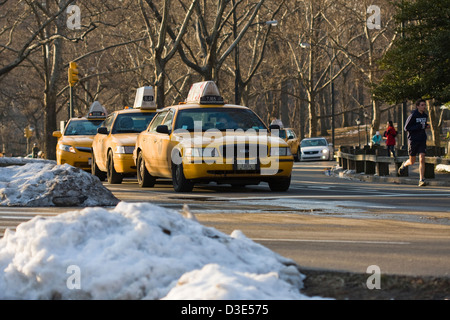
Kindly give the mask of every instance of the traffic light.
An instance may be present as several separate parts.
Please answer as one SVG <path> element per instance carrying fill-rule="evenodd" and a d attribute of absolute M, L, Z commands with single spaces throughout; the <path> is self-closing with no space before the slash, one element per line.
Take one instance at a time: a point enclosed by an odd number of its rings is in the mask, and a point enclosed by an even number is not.
<path fill-rule="evenodd" d="M 27 139 L 31 137 L 32 136 L 32 132 L 28 126 L 25 128 L 24 129 L 24 137 L 28 138 Z"/>
<path fill-rule="evenodd" d="M 79 81 L 78 74 L 78 67 L 76 63 L 74 62 L 70 62 L 70 66 L 68 70 L 68 81 L 70 86 L 72 87 Z"/>

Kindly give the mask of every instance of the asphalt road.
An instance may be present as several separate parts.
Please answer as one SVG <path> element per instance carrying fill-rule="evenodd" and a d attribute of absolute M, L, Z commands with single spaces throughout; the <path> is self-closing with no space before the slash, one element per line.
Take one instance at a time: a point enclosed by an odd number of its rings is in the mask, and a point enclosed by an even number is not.
<path fill-rule="evenodd" d="M 304 162 L 295 164 L 292 184 L 288 192 L 272 193 L 266 184 L 241 188 L 233 188 L 227 185 L 219 186 L 211 184 L 198 186 L 190 193 L 174 193 L 170 181 L 159 181 L 154 188 L 139 188 L 135 179 L 125 179 L 121 185 L 106 185 L 121 201 L 146 201 L 179 211 L 185 203 L 202 224 L 213 227 L 228 234 L 235 230 L 241 230 L 246 236 L 284 256 L 293 259 L 303 268 L 320 269 L 366 273 L 368 266 L 377 265 L 382 274 L 425 276 L 450 276 L 450 191 L 448 187 L 429 186 L 421 189 L 415 185 L 403 185 L 388 183 L 374 183 L 351 180 L 325 175 L 324 170 L 332 166 L 333 162 Z M 37 214 L 54 215 L 74 208 L 4 208 L 0 209 L 0 233 L 7 227 L 13 227 Z"/>

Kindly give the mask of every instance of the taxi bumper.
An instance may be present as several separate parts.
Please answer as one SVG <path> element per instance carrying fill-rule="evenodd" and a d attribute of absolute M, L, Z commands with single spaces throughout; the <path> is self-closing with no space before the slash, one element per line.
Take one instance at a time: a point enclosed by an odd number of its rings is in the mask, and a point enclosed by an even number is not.
<path fill-rule="evenodd" d="M 235 161 L 222 161 L 218 162 L 213 159 L 183 159 L 183 170 L 186 179 L 196 181 L 208 181 L 225 182 L 242 181 L 266 182 L 289 176 L 291 175 L 293 164 L 293 157 L 286 157 L 284 158 L 269 158 L 256 160 L 246 159 L 238 159 Z"/>
<path fill-rule="evenodd" d="M 91 152 L 88 152 L 87 149 L 91 149 L 86 147 L 86 151 L 78 151 L 76 148 L 76 153 L 61 150 L 57 150 L 57 164 L 61 165 L 66 164 L 79 168 L 86 171 L 91 171 L 91 164 L 92 156 Z"/>
<path fill-rule="evenodd" d="M 136 166 L 133 158 L 133 154 L 114 154 L 113 159 L 114 163 L 114 167 L 117 173 L 136 173 Z"/>

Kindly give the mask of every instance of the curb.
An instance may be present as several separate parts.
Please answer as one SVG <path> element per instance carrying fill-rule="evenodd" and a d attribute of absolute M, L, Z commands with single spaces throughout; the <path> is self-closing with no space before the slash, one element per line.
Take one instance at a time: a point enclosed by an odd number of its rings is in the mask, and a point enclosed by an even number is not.
<path fill-rule="evenodd" d="M 340 178 L 347 178 L 352 179 L 369 182 L 382 183 L 404 184 L 411 185 L 418 185 L 418 177 L 415 178 L 401 177 L 385 176 L 369 175 L 344 171 L 341 169 L 337 169 L 332 171 L 332 175 L 336 176 Z M 450 186 L 450 175 L 448 175 L 449 179 L 445 181 L 438 180 L 434 179 L 427 179 L 428 185 L 431 186 Z"/>

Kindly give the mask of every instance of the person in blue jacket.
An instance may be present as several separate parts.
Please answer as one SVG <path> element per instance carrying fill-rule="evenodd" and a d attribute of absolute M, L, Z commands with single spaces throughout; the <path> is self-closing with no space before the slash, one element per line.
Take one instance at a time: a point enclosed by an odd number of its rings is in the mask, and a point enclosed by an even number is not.
<path fill-rule="evenodd" d="M 419 186 L 426 186 L 427 184 L 424 178 L 425 168 L 426 143 L 427 139 L 426 129 L 430 126 L 427 122 L 428 116 L 425 112 L 426 108 L 426 101 L 420 98 L 416 103 L 416 108 L 406 120 L 404 130 L 407 131 L 409 159 L 402 163 L 398 171 L 398 175 L 403 175 L 409 165 L 410 166 L 416 162 L 416 156 L 419 155 L 419 169 L 420 177 Z"/>
<path fill-rule="evenodd" d="M 382 138 L 379 131 L 376 131 L 376 134 L 372 137 L 372 141 L 373 145 L 377 145 L 379 146 L 381 144 Z"/>

